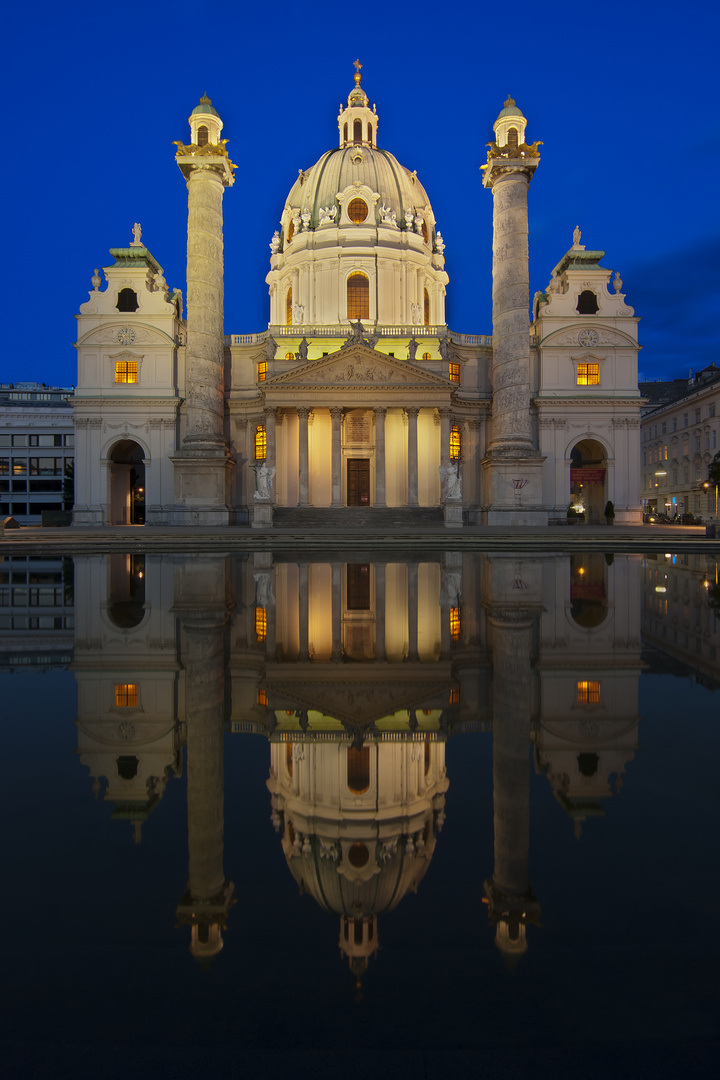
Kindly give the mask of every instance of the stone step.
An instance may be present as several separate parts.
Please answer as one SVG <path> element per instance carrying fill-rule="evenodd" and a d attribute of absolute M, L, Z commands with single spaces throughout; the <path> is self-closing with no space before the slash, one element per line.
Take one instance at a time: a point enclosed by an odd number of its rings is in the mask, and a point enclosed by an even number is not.
<path fill-rule="evenodd" d="M 442 508 L 413 508 L 405 507 L 393 508 L 357 507 L 319 508 L 275 508 L 273 519 L 273 528 L 278 529 L 323 528 L 352 530 L 365 528 L 378 529 L 403 527 L 412 528 L 445 527 Z"/>

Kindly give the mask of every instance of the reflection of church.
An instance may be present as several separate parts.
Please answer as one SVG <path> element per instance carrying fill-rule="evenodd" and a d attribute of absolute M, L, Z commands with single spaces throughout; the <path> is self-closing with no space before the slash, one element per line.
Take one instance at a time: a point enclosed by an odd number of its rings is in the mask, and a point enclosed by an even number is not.
<path fill-rule="evenodd" d="M 367 561 L 285 562 L 263 552 L 243 561 L 203 554 L 184 557 L 89 556 L 76 558 L 77 623 L 74 668 L 78 686 L 78 742 L 81 759 L 94 779 L 94 790 L 114 805 L 113 816 L 132 823 L 136 839 L 163 797 L 168 779 L 180 774 L 185 749 L 188 801 L 188 882 L 177 908 L 179 922 L 190 926 L 192 952 L 204 964 L 220 951 L 229 909 L 238 897 L 224 870 L 224 736 L 227 731 L 269 739 L 272 817 L 289 870 L 302 890 L 339 921 L 339 945 L 358 979 L 378 947 L 382 921 L 427 874 L 446 812 L 445 744 L 449 736 L 493 736 L 494 866 L 484 889 L 497 944 L 510 965 L 526 950 L 526 926 L 537 921 L 539 906 L 530 884 L 530 754 L 575 826 L 599 814 L 637 746 L 639 653 L 639 558 L 586 555 L 532 560 L 510 556 L 432 555 L 401 562 L 390 552 Z"/>
<path fill-rule="evenodd" d="M 453 332 L 445 321 L 445 246 L 428 196 L 417 176 L 378 145 L 379 117 L 366 96 L 359 73 L 338 118 L 338 145 L 296 177 L 270 245 L 269 330 L 256 334 L 224 334 L 222 193 L 234 182 L 218 112 L 205 96 L 190 114 L 190 143 L 178 143 L 177 163 L 188 186 L 187 317 L 179 290 L 172 290 L 136 226 L 129 246 L 111 249 L 112 264 L 93 276 L 90 296 L 78 315 L 78 384 L 74 400 L 76 432 L 76 524 L 252 524 L 258 528 L 329 520 L 358 524 L 343 508 L 366 508 L 363 524 L 392 517 L 409 523 L 536 524 L 565 519 L 572 504 L 579 520 L 602 521 L 606 500 L 614 502 L 617 523 L 640 523 L 639 418 L 637 319 L 625 302 L 620 277 L 599 265 L 604 252 L 582 246 L 579 228 L 544 292 L 536 293 L 529 322 L 528 187 L 539 161 L 538 143 L 525 142 L 526 118 L 510 98 L 494 123 L 483 183 L 493 193 L 493 336 Z"/>

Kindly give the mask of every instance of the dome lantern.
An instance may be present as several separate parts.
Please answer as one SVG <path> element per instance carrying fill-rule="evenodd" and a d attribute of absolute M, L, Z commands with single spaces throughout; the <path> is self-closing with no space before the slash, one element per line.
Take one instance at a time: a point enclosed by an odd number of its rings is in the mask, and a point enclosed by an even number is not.
<path fill-rule="evenodd" d="M 371 110 L 369 106 L 369 100 L 361 85 L 360 61 L 356 60 L 354 64 L 356 71 L 354 78 L 355 85 L 348 96 L 346 107 L 340 106 L 340 112 L 338 116 L 339 138 L 340 149 L 355 145 L 376 146 L 378 119 L 375 107 Z"/>
<path fill-rule="evenodd" d="M 504 147 L 509 145 L 513 148 L 525 142 L 526 119 L 512 97 L 509 95 L 493 126 L 496 138 L 496 142 L 499 147 Z"/>
<path fill-rule="evenodd" d="M 207 95 L 203 94 L 198 104 L 193 110 L 188 120 L 191 128 L 191 143 L 200 147 L 210 144 L 215 145 L 219 144 L 223 123 L 217 111 L 212 105 L 211 101 Z"/>

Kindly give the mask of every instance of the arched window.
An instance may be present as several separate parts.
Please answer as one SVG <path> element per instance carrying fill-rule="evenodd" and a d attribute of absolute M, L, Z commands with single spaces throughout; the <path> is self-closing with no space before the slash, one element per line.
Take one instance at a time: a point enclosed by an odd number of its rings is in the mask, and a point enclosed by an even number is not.
<path fill-rule="evenodd" d="M 119 312 L 135 312 L 138 308 L 137 296 L 134 290 L 130 288 L 123 288 L 119 293 L 116 307 Z"/>
<path fill-rule="evenodd" d="M 369 280 L 366 275 L 359 271 L 350 275 L 347 280 L 347 319 L 352 320 L 369 319 Z"/>
<path fill-rule="evenodd" d="M 370 784 L 370 746 L 365 746 L 361 748 L 349 747 L 347 751 L 347 787 L 353 794 L 362 794 L 368 791 Z"/>
<path fill-rule="evenodd" d="M 585 290 L 579 294 L 577 308 L 579 314 L 589 315 L 597 313 L 598 309 L 597 295 L 590 290 Z"/>
<path fill-rule="evenodd" d="M 362 198 L 353 198 L 348 206 L 348 216 L 352 222 L 359 224 L 365 221 L 368 215 L 368 206 Z"/>
<path fill-rule="evenodd" d="M 267 444 L 266 430 L 264 425 L 257 425 L 255 433 L 254 446 L 255 460 L 266 460 Z"/>
<path fill-rule="evenodd" d="M 353 140 L 355 144 L 362 144 L 362 122 L 359 118 L 354 121 L 353 128 L 354 133 L 353 136 Z"/>
<path fill-rule="evenodd" d="M 291 243 L 294 233 L 294 220 L 291 220 L 288 227 L 287 234 L 287 243 Z"/>
<path fill-rule="evenodd" d="M 136 756 L 124 755 L 117 758 L 116 762 L 117 766 L 117 772 L 119 777 L 126 780 L 130 780 L 136 777 L 138 772 L 139 759 Z"/>
<path fill-rule="evenodd" d="M 291 351 L 287 351 L 285 355 L 285 359 L 289 361 L 291 361 L 295 359 L 295 353 Z"/>
<path fill-rule="evenodd" d="M 265 381 L 267 377 L 267 370 L 268 366 L 267 361 L 262 361 L 257 364 L 257 382 Z"/>
<path fill-rule="evenodd" d="M 286 318 L 286 325 L 292 325 L 293 319 L 293 293 L 292 286 L 290 286 L 287 291 L 286 296 L 285 312 Z"/>
<path fill-rule="evenodd" d="M 426 244 L 429 243 L 429 235 L 427 225 L 424 219 L 422 222 L 421 230 L 424 241 Z"/>
<path fill-rule="evenodd" d="M 462 437 L 459 425 L 452 425 L 450 433 L 450 445 L 449 447 L 451 460 L 456 461 L 461 458 L 462 450 Z"/>
<path fill-rule="evenodd" d="M 518 132 L 516 128 L 510 128 L 508 132 L 507 140 L 507 144 L 508 148 L 512 149 L 516 149 L 519 144 L 519 137 Z"/>
<path fill-rule="evenodd" d="M 431 355 L 432 354 L 428 352 L 424 352 L 422 355 L 422 360 L 424 361 L 428 361 L 432 359 Z"/>
<path fill-rule="evenodd" d="M 343 133 L 343 137 L 344 143 L 348 143 L 348 125 L 346 122 L 344 125 Z"/>
<path fill-rule="evenodd" d="M 208 143 L 208 130 L 206 126 L 203 125 L 198 128 L 197 133 L 197 143 L 198 147 L 205 147 Z"/>
<path fill-rule="evenodd" d="M 599 754 L 592 752 L 580 752 L 577 756 L 578 767 L 580 774 L 586 777 L 591 777 L 597 773 L 599 764 Z"/>
<path fill-rule="evenodd" d="M 367 133 L 368 142 L 372 145 L 373 139 L 373 131 L 372 124 L 368 122 Z"/>
<path fill-rule="evenodd" d="M 430 295 L 426 287 L 424 290 L 424 325 L 429 327 L 430 323 Z"/>

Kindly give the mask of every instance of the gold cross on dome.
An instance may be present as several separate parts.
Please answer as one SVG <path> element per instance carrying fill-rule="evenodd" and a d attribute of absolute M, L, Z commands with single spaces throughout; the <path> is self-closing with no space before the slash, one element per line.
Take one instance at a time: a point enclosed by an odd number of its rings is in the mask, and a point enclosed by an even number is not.
<path fill-rule="evenodd" d="M 353 65 L 356 69 L 356 73 L 354 78 L 356 85 L 359 85 L 361 79 L 360 70 L 363 65 L 360 62 L 357 58 Z"/>

